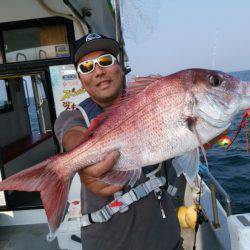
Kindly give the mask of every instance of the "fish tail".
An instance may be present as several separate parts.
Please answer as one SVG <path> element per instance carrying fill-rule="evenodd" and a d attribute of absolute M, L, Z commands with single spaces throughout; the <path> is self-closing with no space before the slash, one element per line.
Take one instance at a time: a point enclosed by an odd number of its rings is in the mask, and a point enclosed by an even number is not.
<path fill-rule="evenodd" d="M 70 183 L 71 179 L 64 176 L 58 175 L 53 169 L 54 164 L 57 157 L 52 157 L 30 168 L 13 175 L 4 180 L 0 182 L 0 191 L 9 190 L 13 190 L 33 192 L 36 191 L 40 192 L 40 196 L 46 213 L 50 230 L 50 235 L 46 238 L 53 241 L 55 233 L 63 219 L 67 202 L 68 195 Z"/>

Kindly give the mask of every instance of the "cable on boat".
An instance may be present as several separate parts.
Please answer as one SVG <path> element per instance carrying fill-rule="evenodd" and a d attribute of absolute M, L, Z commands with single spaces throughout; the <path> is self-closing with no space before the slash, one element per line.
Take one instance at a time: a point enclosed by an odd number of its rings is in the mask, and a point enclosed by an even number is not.
<path fill-rule="evenodd" d="M 199 227 L 205 220 L 205 218 L 203 212 L 201 208 L 201 201 L 202 187 L 203 175 L 201 171 L 199 171 L 200 178 L 199 191 L 198 201 L 197 208 L 197 218 L 195 226 L 195 232 L 194 241 L 193 250 L 196 250 L 197 232 L 198 234 Z M 202 160 L 205 164 L 207 168 L 208 169 L 209 169 L 208 165 L 208 161 L 206 155 L 205 149 L 203 145 L 200 142 L 200 146 L 203 154 L 203 160 Z M 198 174 L 197 177 L 198 179 Z"/>
<path fill-rule="evenodd" d="M 201 173 L 199 173 L 200 177 L 200 180 L 199 189 L 200 187 L 198 200 L 197 213 L 197 218 L 195 226 L 195 232 L 194 241 L 193 250 L 196 250 L 196 245 L 197 235 L 199 227 L 204 221 L 204 217 L 203 213 L 201 209 L 201 202 L 200 204 L 202 190 L 202 186 L 203 174 Z"/>
<path fill-rule="evenodd" d="M 249 153 L 249 140 L 248 123 L 248 119 L 250 119 L 250 109 L 248 109 L 244 114 L 242 119 L 238 126 L 237 127 L 235 131 L 235 133 L 234 137 L 231 142 L 227 147 L 226 149 L 228 150 L 230 148 L 237 138 L 242 129 L 245 128 L 246 147 L 246 148 Z"/>

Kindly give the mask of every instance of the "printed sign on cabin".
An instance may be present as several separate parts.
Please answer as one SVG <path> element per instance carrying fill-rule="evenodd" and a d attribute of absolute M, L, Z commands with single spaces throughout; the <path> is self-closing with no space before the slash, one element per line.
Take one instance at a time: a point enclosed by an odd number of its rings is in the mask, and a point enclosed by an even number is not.
<path fill-rule="evenodd" d="M 73 64 L 67 65 L 49 66 L 50 71 L 50 75 L 52 86 L 55 105 L 56 113 L 57 117 L 63 110 L 72 110 L 82 101 L 88 97 L 87 93 L 83 87 L 78 77 L 77 73 Z"/>

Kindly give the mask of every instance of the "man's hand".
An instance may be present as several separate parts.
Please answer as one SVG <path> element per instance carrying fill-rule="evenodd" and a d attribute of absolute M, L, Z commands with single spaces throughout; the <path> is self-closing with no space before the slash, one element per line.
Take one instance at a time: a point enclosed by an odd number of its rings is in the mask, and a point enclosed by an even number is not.
<path fill-rule="evenodd" d="M 83 169 L 83 170 L 79 171 L 79 174 L 82 182 L 84 182 L 85 186 L 95 194 L 98 195 L 105 196 L 109 196 L 122 189 L 122 186 L 113 185 L 107 184 L 100 180 L 98 179 L 106 173 L 113 168 L 116 162 L 119 157 L 119 152 L 115 151 L 107 155 L 105 159 L 102 161 L 98 163 Z"/>
<path fill-rule="evenodd" d="M 95 195 L 109 196 L 122 189 L 122 186 L 112 185 L 107 184 L 98 179 L 113 168 L 116 162 L 119 157 L 119 152 L 115 151 L 107 155 L 104 160 L 96 164 L 87 167 L 80 171 L 79 172 L 81 180 L 89 190 L 91 190 Z M 83 135 L 87 128 L 80 126 L 75 126 L 70 129 L 63 137 L 63 146 L 66 151 L 70 151 L 80 144 L 89 139 Z"/>

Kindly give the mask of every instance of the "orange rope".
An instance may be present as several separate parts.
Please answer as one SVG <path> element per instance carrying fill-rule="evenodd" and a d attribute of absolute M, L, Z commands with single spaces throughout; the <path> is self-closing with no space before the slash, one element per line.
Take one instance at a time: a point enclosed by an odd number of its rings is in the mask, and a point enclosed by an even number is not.
<path fill-rule="evenodd" d="M 246 142 L 246 147 L 248 153 L 249 151 L 249 139 L 248 126 L 246 122 L 245 130 Z"/>
<path fill-rule="evenodd" d="M 244 114 L 242 119 L 240 123 L 235 131 L 236 131 L 235 135 L 231 143 L 231 144 L 228 145 L 227 149 L 229 149 L 234 142 L 238 136 L 242 128 L 245 128 L 246 144 L 247 152 L 249 149 L 249 141 L 248 137 L 249 133 L 248 132 L 248 128 L 247 124 L 248 120 L 246 119 L 250 118 L 250 109 L 248 109 Z"/>
<path fill-rule="evenodd" d="M 249 152 L 249 137 L 248 126 L 248 122 L 246 121 L 245 129 L 246 143 L 247 152 Z M 250 110 L 249 108 L 246 112 L 246 119 L 249 118 L 250 118 Z"/>

